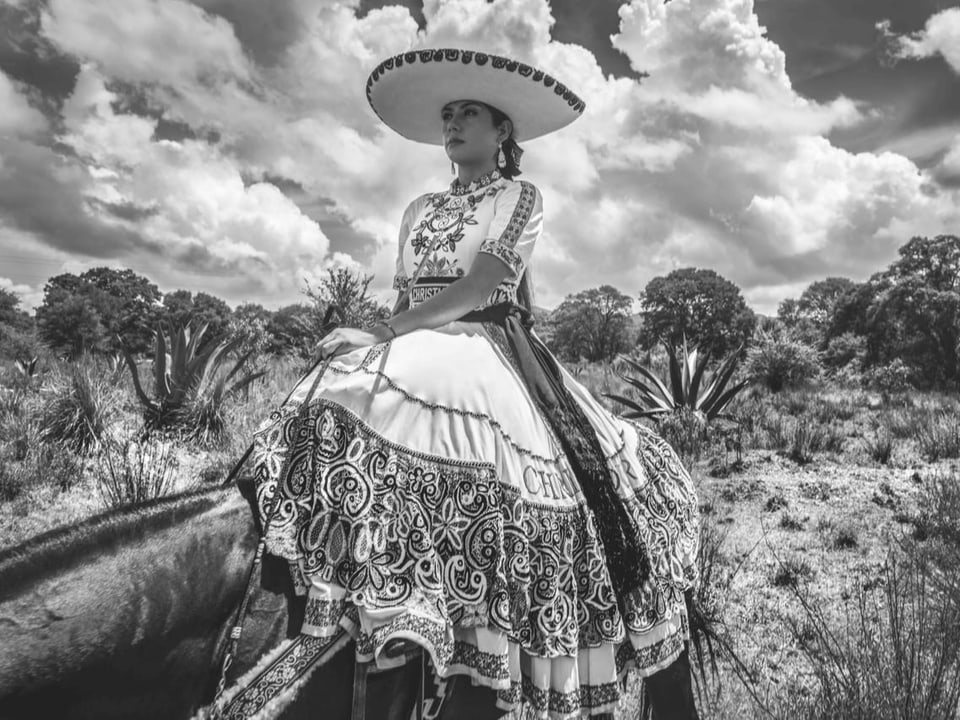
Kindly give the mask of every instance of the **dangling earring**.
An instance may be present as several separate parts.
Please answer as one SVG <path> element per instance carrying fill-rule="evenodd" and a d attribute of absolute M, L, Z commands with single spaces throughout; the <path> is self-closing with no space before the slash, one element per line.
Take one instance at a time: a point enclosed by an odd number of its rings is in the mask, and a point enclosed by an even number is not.
<path fill-rule="evenodd" d="M 498 167 L 503 169 L 506 165 L 506 159 L 504 153 L 502 149 L 502 143 L 498 143 Z"/>
<path fill-rule="evenodd" d="M 455 176 L 456 172 L 455 166 L 453 161 L 451 159 L 451 174 Z"/>

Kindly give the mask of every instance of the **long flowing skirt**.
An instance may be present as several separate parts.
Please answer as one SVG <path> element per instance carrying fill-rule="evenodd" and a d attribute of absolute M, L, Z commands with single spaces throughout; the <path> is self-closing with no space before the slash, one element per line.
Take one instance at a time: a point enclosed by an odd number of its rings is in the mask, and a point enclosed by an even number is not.
<path fill-rule="evenodd" d="M 697 583 L 698 520 L 696 491 L 670 445 L 645 425 L 611 414 L 561 365 L 562 378 L 596 430 L 623 502 L 639 522 L 652 571 L 645 585 L 617 602 L 594 520 L 551 427 L 537 411 L 497 325 L 455 321 L 434 330 L 420 330 L 333 358 L 299 424 L 296 419 L 320 366 L 300 382 L 289 400 L 262 422 L 255 433 L 254 466 L 260 512 L 265 515 L 275 492 L 282 494 L 267 534 L 267 551 L 288 559 L 298 592 L 308 595 L 303 633 L 326 637 L 342 625 L 355 637 L 358 658 L 386 666 L 403 661 L 395 641 L 412 641 L 426 649 L 438 677 L 462 674 L 497 690 L 499 706 L 510 711 L 523 701 L 540 716 L 554 719 L 609 712 L 618 702 L 623 674 L 632 667 L 644 677 L 671 664 L 683 649 L 689 631 L 683 592 Z M 292 445 L 287 472 L 279 478 Z"/>

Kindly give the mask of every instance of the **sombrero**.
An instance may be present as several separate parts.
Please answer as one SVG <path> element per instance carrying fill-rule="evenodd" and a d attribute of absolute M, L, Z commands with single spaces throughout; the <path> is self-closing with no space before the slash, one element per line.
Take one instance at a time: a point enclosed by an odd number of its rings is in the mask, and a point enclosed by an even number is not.
<path fill-rule="evenodd" d="M 509 117 L 514 127 L 513 138 L 517 141 L 525 141 L 556 131 L 572 122 L 582 114 L 585 104 L 574 92 L 543 71 L 509 58 L 476 51 L 443 48 L 413 50 L 385 59 L 374 69 L 367 80 L 366 93 L 370 105 L 383 122 L 403 136 L 415 141 L 437 145 L 443 145 L 441 112 L 443 105 L 451 101 L 468 99 L 481 101 L 497 108 Z"/>

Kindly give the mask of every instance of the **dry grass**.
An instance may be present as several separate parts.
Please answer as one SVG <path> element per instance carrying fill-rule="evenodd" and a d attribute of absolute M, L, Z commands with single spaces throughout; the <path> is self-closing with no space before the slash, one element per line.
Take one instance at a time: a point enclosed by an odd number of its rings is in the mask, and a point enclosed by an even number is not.
<path fill-rule="evenodd" d="M 933 642 L 954 623 L 960 590 L 960 474 L 955 451 L 960 405 L 954 397 L 936 394 L 871 392 L 821 383 L 773 394 L 752 387 L 731 406 L 738 422 L 710 429 L 706 437 L 686 438 L 680 422 L 669 439 L 683 450 L 701 497 L 705 580 L 699 591 L 702 604 L 721 618 L 730 652 L 720 660 L 720 674 L 703 699 L 703 716 L 720 720 L 750 718 L 939 718 L 957 683 L 957 668 L 948 661 L 954 646 Z M 39 430 L 45 377 L 35 379 L 33 387 L 0 390 L 0 545 L 9 545 L 41 531 L 94 514 L 106 505 L 98 490 L 105 476 L 161 475 L 164 463 L 177 464 L 169 491 L 222 481 L 251 441 L 254 430 L 276 407 L 307 367 L 295 359 L 271 362 L 268 375 L 226 408 L 227 434 L 221 448 L 207 449 L 185 440 L 174 440 L 167 460 L 132 457 L 131 447 L 112 456 L 115 472 L 58 444 L 41 442 Z M 606 367 L 585 366 L 576 377 L 610 410 L 616 411 L 602 393 L 630 395 L 631 389 Z M 116 413 L 104 426 L 115 433 L 140 419 L 127 379 L 119 381 Z M 634 720 L 636 680 L 618 716 Z M 912 663 L 913 675 L 892 672 L 898 663 Z M 894 703 L 907 696 L 933 710 Z M 896 588 L 897 604 L 891 605 L 890 588 Z"/>

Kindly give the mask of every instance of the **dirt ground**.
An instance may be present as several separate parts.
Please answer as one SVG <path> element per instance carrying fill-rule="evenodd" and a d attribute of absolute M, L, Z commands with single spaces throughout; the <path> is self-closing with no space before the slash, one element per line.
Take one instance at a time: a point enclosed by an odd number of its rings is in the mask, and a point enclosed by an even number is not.
<path fill-rule="evenodd" d="M 960 479 L 958 460 L 922 461 L 910 439 L 896 441 L 888 464 L 877 463 L 864 452 L 861 438 L 871 410 L 865 407 L 847 419 L 842 448 L 835 452 L 814 452 L 811 462 L 796 462 L 786 449 L 745 449 L 740 462 L 718 471 L 715 457 L 688 463 L 700 496 L 702 521 L 720 547 L 710 597 L 725 626 L 725 631 L 752 678 L 752 691 L 766 698 L 809 691 L 812 680 L 784 619 L 803 615 L 792 585 L 803 588 L 815 604 L 839 623 L 850 612 L 857 584 L 876 580 L 891 548 L 914 531 L 913 518 L 925 477 L 937 472 Z M 105 507 L 90 466 L 82 481 L 64 492 L 51 483 L 36 486 L 10 502 L 0 503 L 0 547 L 9 547 L 35 534 L 101 512 Z M 218 452 L 179 449 L 174 467 L 172 493 L 219 481 L 242 451 L 250 419 L 246 418 L 241 440 Z M 763 717 L 744 684 L 724 665 L 721 693 L 703 706 L 704 716 L 717 719 Z M 635 718 L 636 697 L 626 698 L 619 717 Z"/>

